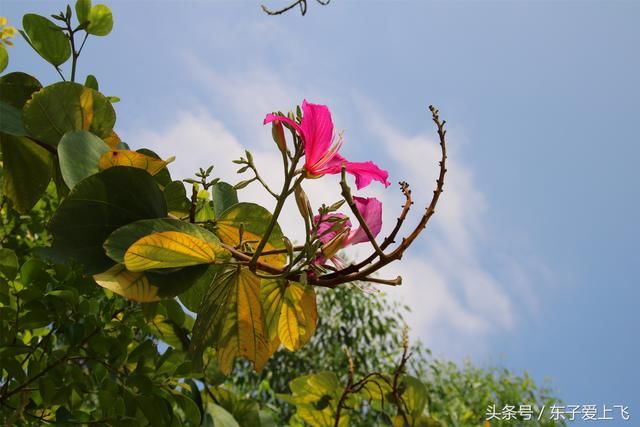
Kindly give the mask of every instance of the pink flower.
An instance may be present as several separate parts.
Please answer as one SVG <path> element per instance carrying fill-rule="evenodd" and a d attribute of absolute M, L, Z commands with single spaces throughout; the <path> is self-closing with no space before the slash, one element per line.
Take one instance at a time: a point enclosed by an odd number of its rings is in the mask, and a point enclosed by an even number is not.
<path fill-rule="evenodd" d="M 341 249 L 351 245 L 369 241 L 368 236 L 362 227 L 352 230 L 352 223 L 344 214 L 338 213 L 333 213 L 325 215 L 315 215 L 314 222 L 317 226 L 317 232 L 319 239 L 323 244 L 322 249 L 322 257 L 319 261 L 321 264 L 327 258 L 332 260 L 336 264 L 337 260 L 334 255 Z M 382 226 L 382 203 L 376 198 L 366 198 L 354 196 L 353 199 L 366 224 L 374 237 L 380 233 Z"/>
<path fill-rule="evenodd" d="M 309 103 L 304 99 L 302 106 L 303 116 L 300 124 L 286 117 L 272 114 L 268 114 L 264 120 L 264 124 L 279 121 L 287 123 L 295 129 L 302 138 L 305 151 L 305 170 L 308 177 L 317 178 L 325 174 L 336 174 L 341 173 L 342 166 L 345 165 L 346 171 L 356 177 L 356 187 L 360 189 L 370 184 L 373 180 L 381 182 L 386 186 L 391 185 L 388 181 L 388 172 L 381 169 L 371 161 L 363 162 L 349 162 L 338 153 L 343 143 L 341 133 L 336 136 L 330 112 L 327 106 Z"/>

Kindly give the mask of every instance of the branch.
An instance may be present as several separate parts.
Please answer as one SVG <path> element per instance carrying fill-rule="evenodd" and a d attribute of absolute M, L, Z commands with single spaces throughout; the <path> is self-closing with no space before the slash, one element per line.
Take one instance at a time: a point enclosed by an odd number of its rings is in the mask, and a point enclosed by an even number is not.
<path fill-rule="evenodd" d="M 349 282 L 366 280 L 369 276 L 393 261 L 401 259 L 405 251 L 426 227 L 429 220 L 433 215 L 441 194 L 444 189 L 444 178 L 447 171 L 446 166 L 447 153 L 446 148 L 446 131 L 444 127 L 446 121 L 440 120 L 439 112 L 435 107 L 429 106 L 433 120 L 436 125 L 441 149 L 441 159 L 439 163 L 440 170 L 432 198 L 423 215 L 414 229 L 408 236 L 403 238 L 401 243 L 396 249 L 382 257 L 376 262 L 372 264 L 367 259 L 353 267 L 324 275 L 317 278 L 311 278 L 309 283 L 316 286 L 327 287 L 332 287 Z M 411 196 L 408 185 L 402 185 L 402 189 L 406 199 L 402 212 L 393 231 L 385 240 L 383 244 L 385 248 L 392 243 L 404 221 L 412 203 Z M 369 258 L 373 259 L 378 253 L 374 253 Z"/>
<path fill-rule="evenodd" d="M 273 10 L 268 9 L 265 5 L 261 5 L 262 10 L 269 15 L 273 16 L 282 14 L 290 10 L 299 5 L 300 5 L 301 13 L 302 17 L 306 14 L 307 6 L 307 0 L 298 0 L 286 7 L 281 9 Z"/>
<path fill-rule="evenodd" d="M 386 256 L 386 255 L 378 245 L 373 234 L 370 230 L 360 211 L 358 209 L 352 197 L 350 188 L 347 184 L 346 179 L 346 168 L 343 164 L 341 174 L 341 181 L 340 183 L 342 191 L 342 195 L 353 213 L 356 217 L 360 226 L 364 231 L 372 245 L 377 255 L 383 260 Z"/>

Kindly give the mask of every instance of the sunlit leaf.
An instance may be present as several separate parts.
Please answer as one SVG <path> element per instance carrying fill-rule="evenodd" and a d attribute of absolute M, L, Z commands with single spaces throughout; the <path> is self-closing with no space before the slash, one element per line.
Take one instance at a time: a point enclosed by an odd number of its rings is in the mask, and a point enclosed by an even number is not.
<path fill-rule="evenodd" d="M 134 272 L 127 270 L 125 266 L 121 264 L 117 264 L 104 272 L 93 276 L 94 280 L 101 286 L 111 291 L 128 299 L 139 302 L 149 302 L 161 300 L 158 294 L 158 287 L 151 284 L 145 274 L 141 272 Z"/>
<path fill-rule="evenodd" d="M 168 231 L 151 234 L 140 239 L 130 246 L 124 257 L 125 264 L 130 271 L 143 271 L 158 268 L 174 268 L 213 263 L 216 259 L 216 254 L 212 244 L 185 233 L 174 231 Z"/>
<path fill-rule="evenodd" d="M 6 48 L 4 45 L 0 43 L 0 72 L 4 71 L 8 65 L 9 61 L 9 56 Z"/>
<path fill-rule="evenodd" d="M 407 413 L 412 419 L 416 419 L 421 416 L 427 403 L 428 395 L 427 389 L 423 382 L 416 378 L 409 375 L 402 377 L 401 381 L 404 388 L 401 397 L 404 403 Z"/>
<path fill-rule="evenodd" d="M 115 112 L 111 104 L 104 95 L 81 84 L 70 82 L 59 82 L 44 88 L 33 94 L 32 98 L 25 104 L 23 114 L 24 126 L 28 133 L 37 140 L 56 146 L 66 132 L 76 130 L 87 130 L 101 138 L 106 138 L 111 135 L 115 121 Z"/>
<path fill-rule="evenodd" d="M 160 160 L 140 153 L 135 151 L 125 150 L 109 150 L 103 154 L 99 160 L 98 166 L 102 170 L 117 166 L 128 166 L 146 170 L 149 174 L 154 175 L 161 171 L 168 164 L 176 158 L 172 157 L 166 160 Z"/>
<path fill-rule="evenodd" d="M 191 346 L 191 350 L 198 358 L 205 348 L 212 345 L 217 348 L 219 369 L 227 375 L 231 370 L 233 362 L 236 356 L 244 357 L 253 363 L 256 370 L 260 370 L 266 363 L 271 354 L 271 349 L 265 331 L 262 310 L 259 297 L 260 287 L 260 279 L 245 268 L 234 267 L 218 275 L 205 296 L 194 325 Z"/>
<path fill-rule="evenodd" d="M 316 295 L 312 287 L 293 282 L 285 282 L 273 280 L 264 282 L 261 291 L 261 298 L 265 315 L 265 323 L 271 340 L 277 336 L 284 347 L 291 351 L 297 350 L 309 341 L 314 334 L 317 321 Z"/>
<path fill-rule="evenodd" d="M 234 246 L 238 245 L 240 241 L 240 228 L 243 227 L 242 240 L 245 242 L 251 242 L 252 247 L 255 247 L 265 233 L 272 216 L 266 209 L 259 205 L 252 203 L 246 203 L 245 202 L 235 204 L 221 214 L 216 223 L 216 228 L 215 232 L 223 243 Z M 263 251 L 270 251 L 276 249 L 284 249 L 283 236 L 282 232 L 277 222 Z M 260 256 L 261 261 L 277 266 L 282 266 L 286 263 L 287 257 L 285 253 Z"/>
<path fill-rule="evenodd" d="M 225 256 L 226 252 L 218 247 L 219 240 L 214 234 L 203 228 L 197 225 L 175 219 L 167 218 L 157 218 L 137 221 L 125 225 L 117 229 L 108 237 L 104 243 L 104 247 L 107 255 L 112 258 L 115 262 L 124 263 L 125 254 L 132 245 L 143 237 L 156 233 L 169 231 L 173 231 L 185 233 L 210 244 L 216 254 L 216 258 Z"/>
<path fill-rule="evenodd" d="M 103 138 L 103 141 L 112 149 L 117 149 L 121 146 L 120 145 L 122 142 L 120 138 L 116 132 L 112 130 L 111 134 Z"/>
<path fill-rule="evenodd" d="M 24 31 L 23 35 L 40 56 L 53 65 L 58 66 L 67 61 L 71 55 L 71 51 L 70 42 L 62 30 L 55 28 L 56 26 L 51 20 L 39 15 L 30 13 L 23 16 L 23 25 Z"/>

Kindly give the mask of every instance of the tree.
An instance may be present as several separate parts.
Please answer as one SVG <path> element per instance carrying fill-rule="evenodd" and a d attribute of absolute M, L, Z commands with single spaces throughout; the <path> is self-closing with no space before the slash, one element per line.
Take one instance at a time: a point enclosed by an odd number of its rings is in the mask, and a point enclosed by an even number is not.
<path fill-rule="evenodd" d="M 439 422 L 427 406 L 428 388 L 420 379 L 422 358 L 411 361 L 407 335 L 399 331 L 400 312 L 385 313 L 384 321 L 375 318 L 386 306 L 374 300 L 358 300 L 359 289 L 347 284 L 358 281 L 397 286 L 402 279 L 379 279 L 373 273 L 402 256 L 431 219 L 444 185 L 446 153 L 444 123 L 434 107 L 431 111 L 443 151 L 435 194 L 416 226 L 402 238 L 398 237 L 413 202 L 408 184 L 400 183 L 406 200 L 392 233 L 379 241 L 382 205 L 377 199 L 353 195 L 346 174 L 354 175 L 358 190 L 375 181 L 388 185 L 386 172 L 370 162 L 349 162 L 337 153 L 340 143 L 333 144 L 328 107 L 305 102 L 293 113 L 267 115 L 275 145 L 283 157 L 284 187 L 277 193 L 262 179 L 250 153 L 235 161 L 251 177 L 232 185 L 213 177 L 213 166 L 198 171 L 194 179 L 173 180 L 167 167 L 174 158 L 164 160 L 148 149 L 133 150 L 114 132 L 116 98 L 101 94 L 96 76 L 87 75 L 84 84 L 77 83 L 78 61 L 88 36 L 108 36 L 114 23 L 109 7 L 82 0 L 49 19 L 36 14 L 24 15 L 22 36 L 59 74 L 63 81 L 43 87 L 35 77 L 17 71 L 0 77 L 0 146 L 2 153 L 2 247 L 0 257 L 0 416 L 5 424 L 198 425 L 273 425 L 297 410 L 290 422 L 324 426 L 383 420 L 399 425 L 433 425 Z M 305 179 L 341 173 L 342 200 L 312 209 L 302 187 Z M 276 221 L 286 199 L 294 196 L 306 227 L 306 242 L 294 247 Z M 273 213 L 254 203 L 239 201 L 238 191 L 256 182 L 277 201 Z M 340 249 L 354 243 L 369 243 L 374 251 L 364 259 L 347 265 L 337 257 Z M 338 211 L 344 204 L 358 225 Z M 295 377 L 274 376 L 286 366 Z M 316 290 L 321 293 L 321 311 L 317 311 Z M 60 66 L 71 60 L 68 77 Z M 262 378 L 248 372 L 249 367 L 262 372 Z M 372 321 L 368 326 L 361 323 L 367 315 Z M 332 312 L 340 302 L 341 315 Z M 232 375 L 234 363 L 243 366 Z M 365 341 L 374 341 L 375 347 L 367 348 Z"/>

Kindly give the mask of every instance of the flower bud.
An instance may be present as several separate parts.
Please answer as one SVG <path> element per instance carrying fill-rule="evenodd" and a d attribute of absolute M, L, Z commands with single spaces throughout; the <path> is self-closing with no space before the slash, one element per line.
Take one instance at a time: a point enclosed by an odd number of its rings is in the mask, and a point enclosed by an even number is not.
<path fill-rule="evenodd" d="M 273 122 L 272 131 L 272 135 L 273 139 L 281 152 L 286 154 L 286 141 L 283 126 L 281 122 Z"/>
<path fill-rule="evenodd" d="M 311 218 L 311 213 L 312 209 L 308 198 L 301 185 L 298 185 L 294 191 L 296 203 L 301 214 L 305 218 Z"/>
<path fill-rule="evenodd" d="M 332 258 L 337 252 L 345 246 L 345 242 L 348 237 L 350 230 L 347 228 L 345 228 L 330 240 L 321 247 L 321 251 L 323 256 L 328 259 Z"/>

